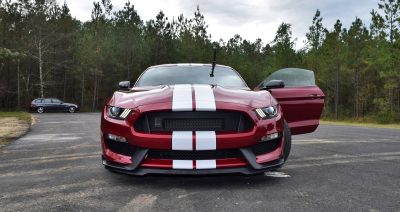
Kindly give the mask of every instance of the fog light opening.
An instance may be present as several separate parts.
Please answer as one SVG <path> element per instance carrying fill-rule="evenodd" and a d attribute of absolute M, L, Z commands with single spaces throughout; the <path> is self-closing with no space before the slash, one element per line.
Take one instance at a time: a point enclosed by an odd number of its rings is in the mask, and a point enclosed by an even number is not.
<path fill-rule="evenodd" d="M 276 139 L 280 137 L 280 135 L 277 131 L 276 133 L 269 134 L 265 136 L 264 135 L 261 139 L 261 142 L 264 142 Z"/>
<path fill-rule="evenodd" d="M 127 142 L 126 138 L 125 137 L 112 134 L 108 133 L 107 135 L 106 133 L 106 138 L 114 141 L 121 142 Z"/>

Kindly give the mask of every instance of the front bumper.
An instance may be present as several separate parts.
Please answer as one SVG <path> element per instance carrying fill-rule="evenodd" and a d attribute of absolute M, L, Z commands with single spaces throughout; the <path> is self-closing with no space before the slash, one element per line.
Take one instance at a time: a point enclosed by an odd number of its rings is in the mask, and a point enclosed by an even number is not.
<path fill-rule="evenodd" d="M 196 165 L 191 169 L 173 169 L 173 159 L 162 159 L 152 157 L 154 154 L 152 149 L 140 148 L 135 148 L 122 154 L 114 153 L 119 152 L 123 149 L 121 147 L 116 152 L 115 146 L 109 148 L 108 144 L 114 141 L 107 140 L 103 138 L 103 151 L 102 162 L 105 167 L 114 171 L 134 175 L 159 174 L 201 175 L 212 174 L 225 174 L 229 173 L 250 174 L 254 174 L 277 169 L 281 167 L 284 163 L 282 152 L 284 143 L 284 135 L 280 138 L 269 142 L 275 144 L 267 146 L 267 143 L 263 143 L 253 146 L 236 149 L 237 153 L 235 156 L 226 158 L 215 159 L 216 163 L 216 167 L 213 169 L 196 169 Z M 195 164 L 206 158 L 199 158 L 198 152 L 194 151 L 192 155 L 197 157 L 190 160 Z M 191 151 L 174 151 L 180 153 L 175 155 L 182 155 Z M 170 153 L 175 152 L 165 150 L 165 153 Z M 223 150 L 215 150 L 219 152 Z"/>
<path fill-rule="evenodd" d="M 173 152 L 171 141 L 172 136 L 171 133 L 148 134 L 135 131 L 134 124 L 145 108 L 136 108 L 134 113 L 125 120 L 116 120 L 108 118 L 103 111 L 101 131 L 103 153 L 102 160 L 104 166 L 109 169 L 118 172 L 135 175 L 158 174 L 206 175 L 207 174 L 225 174 L 229 173 L 250 174 L 254 174 L 276 169 L 282 166 L 284 162 L 283 157 L 284 138 L 283 131 L 283 119 L 280 114 L 276 118 L 265 120 L 261 120 L 248 108 L 241 108 L 239 110 L 247 113 L 254 123 L 254 128 L 250 131 L 239 133 L 216 133 L 216 144 L 215 151 L 236 151 L 236 154 L 225 154 L 224 158 L 219 155 L 207 158 L 203 156 L 199 157 L 198 153 L 203 151 L 193 149 L 192 151 L 187 151 L 197 156 L 193 158 L 168 158 L 154 157 L 153 151 L 164 152 Z M 260 142 L 261 138 L 265 135 L 276 132 L 280 133 L 280 137 L 276 141 L 276 145 L 272 148 L 268 147 L 262 151 L 256 151 L 260 144 L 264 144 L 270 141 Z M 106 133 L 122 136 L 129 141 L 123 145 L 118 146 L 115 142 L 111 145 L 110 140 L 106 140 Z M 188 168 L 177 168 L 173 165 L 176 160 L 192 161 L 193 165 Z M 207 168 L 196 166 L 203 162 L 207 162 L 212 158 L 213 168 Z M 175 152 L 181 153 L 184 151 L 176 151 Z"/>

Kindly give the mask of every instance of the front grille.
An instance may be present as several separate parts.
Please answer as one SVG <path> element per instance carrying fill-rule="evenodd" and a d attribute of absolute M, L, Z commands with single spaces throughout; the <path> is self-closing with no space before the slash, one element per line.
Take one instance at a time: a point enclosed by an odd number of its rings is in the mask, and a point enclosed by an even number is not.
<path fill-rule="evenodd" d="M 155 132 L 187 131 L 198 131 L 239 132 L 243 132 L 250 131 L 253 127 L 253 122 L 247 115 L 241 112 L 229 111 L 201 112 L 203 111 L 190 111 L 186 112 L 150 112 L 142 115 L 135 124 L 134 128 L 138 131 L 150 133 Z"/>
<path fill-rule="evenodd" d="M 149 150 L 148 155 L 148 157 L 155 159 L 163 159 L 184 160 L 200 160 L 215 159 L 236 158 L 241 158 L 243 157 L 239 149 L 227 149 L 225 150 L 216 150 L 194 151 L 180 151 L 174 150 L 170 151 L 160 150 Z"/>
<path fill-rule="evenodd" d="M 190 131 L 194 129 L 198 131 L 208 131 L 212 130 L 214 131 L 223 130 L 224 125 L 223 124 L 223 119 L 204 119 L 193 118 L 189 119 L 164 119 L 163 122 L 163 128 L 168 131 Z"/>

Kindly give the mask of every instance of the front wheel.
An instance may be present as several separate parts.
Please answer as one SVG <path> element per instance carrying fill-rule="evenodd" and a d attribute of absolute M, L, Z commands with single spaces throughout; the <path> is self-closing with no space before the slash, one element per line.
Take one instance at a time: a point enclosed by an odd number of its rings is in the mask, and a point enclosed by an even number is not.
<path fill-rule="evenodd" d="M 74 107 L 69 107 L 68 110 L 69 113 L 73 113 L 76 112 L 76 108 Z"/>
<path fill-rule="evenodd" d="M 283 152 L 284 160 L 285 162 L 288 158 L 290 153 L 291 147 L 291 134 L 290 129 L 286 121 L 284 121 L 284 145 Z"/>
<path fill-rule="evenodd" d="M 37 110 L 38 113 L 43 113 L 44 112 L 44 108 L 42 107 L 38 107 Z"/>

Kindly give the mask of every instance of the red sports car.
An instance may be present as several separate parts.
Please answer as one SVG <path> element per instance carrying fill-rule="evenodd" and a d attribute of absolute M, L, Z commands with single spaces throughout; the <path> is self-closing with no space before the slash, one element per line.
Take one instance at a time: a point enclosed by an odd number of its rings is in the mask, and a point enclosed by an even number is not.
<path fill-rule="evenodd" d="M 155 174 L 217 174 L 232 173 L 255 174 L 280 168 L 288 158 L 291 146 L 291 135 L 301 134 L 313 132 L 318 126 L 320 117 L 324 104 L 324 94 L 315 84 L 314 72 L 308 70 L 291 68 L 282 69 L 272 74 L 252 91 L 238 73 L 228 66 L 205 64 L 169 64 L 150 67 L 140 76 L 132 88 L 128 80 L 119 84 L 119 88 L 109 100 L 103 110 L 101 124 L 101 138 L 104 166 L 113 171 L 136 175 Z"/>

